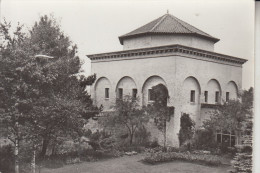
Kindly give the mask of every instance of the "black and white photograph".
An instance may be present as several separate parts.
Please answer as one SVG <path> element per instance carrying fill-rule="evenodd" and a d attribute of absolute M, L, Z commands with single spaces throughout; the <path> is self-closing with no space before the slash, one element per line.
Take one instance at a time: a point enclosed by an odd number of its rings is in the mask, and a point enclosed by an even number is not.
<path fill-rule="evenodd" d="M 0 0 L 0 173 L 248 173 L 257 172 L 256 151 L 257 142 L 256 133 L 257 123 L 255 117 L 256 111 L 255 93 L 260 93 L 254 85 L 260 81 L 257 76 L 256 53 L 256 28 L 260 29 L 256 19 L 260 5 L 251 0 L 121 0 Z"/>

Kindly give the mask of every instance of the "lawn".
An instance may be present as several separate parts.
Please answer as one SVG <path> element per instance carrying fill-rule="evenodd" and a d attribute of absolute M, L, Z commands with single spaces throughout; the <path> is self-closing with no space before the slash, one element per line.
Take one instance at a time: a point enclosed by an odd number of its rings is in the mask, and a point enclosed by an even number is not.
<path fill-rule="evenodd" d="M 131 156 L 127 156 L 111 159 L 95 162 L 86 162 L 78 164 L 72 165 L 68 165 L 61 168 L 53 169 L 43 169 L 40 173 L 224 173 L 231 169 L 229 166 L 211 167 L 195 164 L 184 162 L 171 162 L 155 165 L 147 165 L 139 161 L 144 158 L 144 155 L 139 155 Z"/>

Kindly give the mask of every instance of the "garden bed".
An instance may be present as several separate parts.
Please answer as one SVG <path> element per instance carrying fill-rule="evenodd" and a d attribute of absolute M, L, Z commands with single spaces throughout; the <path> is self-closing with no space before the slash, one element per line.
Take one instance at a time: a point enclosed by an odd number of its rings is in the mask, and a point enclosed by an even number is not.
<path fill-rule="evenodd" d="M 218 166 L 222 164 L 221 159 L 221 157 L 215 155 L 203 154 L 195 154 L 188 152 L 157 152 L 155 153 L 151 153 L 146 156 L 142 161 L 146 163 L 152 164 L 156 164 L 165 162 L 176 161 L 184 161 L 188 162 L 201 164 L 209 166 Z"/>

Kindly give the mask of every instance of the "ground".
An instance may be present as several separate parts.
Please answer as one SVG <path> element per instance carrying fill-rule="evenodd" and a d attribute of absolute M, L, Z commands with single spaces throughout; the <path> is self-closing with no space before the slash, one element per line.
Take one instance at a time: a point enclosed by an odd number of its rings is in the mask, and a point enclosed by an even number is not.
<path fill-rule="evenodd" d="M 94 162 L 86 162 L 78 164 L 72 165 L 68 165 L 61 168 L 55 169 L 45 169 L 40 172 L 42 173 L 224 173 L 228 171 L 231 167 L 227 166 L 211 167 L 195 164 L 184 162 L 171 162 L 155 165 L 151 165 L 145 164 L 139 161 L 145 156 L 140 154 L 141 155 L 130 156 L 126 156 L 102 161 Z"/>

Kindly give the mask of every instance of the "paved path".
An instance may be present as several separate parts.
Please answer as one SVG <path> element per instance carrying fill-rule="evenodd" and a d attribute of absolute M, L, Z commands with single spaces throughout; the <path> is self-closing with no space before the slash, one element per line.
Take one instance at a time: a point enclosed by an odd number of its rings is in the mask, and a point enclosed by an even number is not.
<path fill-rule="evenodd" d="M 40 172 L 42 173 L 225 173 L 231 168 L 226 166 L 220 167 L 211 167 L 183 162 L 171 162 L 155 165 L 148 165 L 139 161 L 145 156 L 141 155 L 136 155 L 134 156 L 126 156 L 102 161 L 94 162 L 86 162 L 78 164 L 72 165 L 67 165 L 61 168 L 55 169 L 45 169 Z"/>

